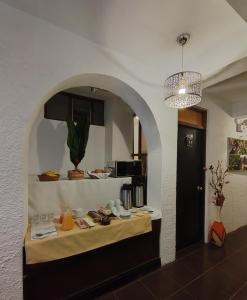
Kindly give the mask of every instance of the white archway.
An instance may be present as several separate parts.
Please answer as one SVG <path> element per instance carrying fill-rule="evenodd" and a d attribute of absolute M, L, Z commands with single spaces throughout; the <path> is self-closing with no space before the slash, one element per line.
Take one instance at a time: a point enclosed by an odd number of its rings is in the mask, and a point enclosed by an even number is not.
<path fill-rule="evenodd" d="M 28 125 L 25 145 L 29 145 L 29 137 L 32 126 L 38 114 L 47 100 L 60 91 L 75 87 L 84 86 L 91 86 L 106 90 L 120 97 L 124 102 L 128 104 L 139 117 L 144 131 L 148 146 L 148 175 L 147 198 L 148 204 L 156 208 L 161 208 L 161 185 L 162 151 L 159 130 L 152 112 L 144 99 L 130 86 L 117 78 L 111 76 L 99 74 L 83 74 L 68 79 L 58 85 L 51 91 L 39 102 L 39 106 L 33 115 Z M 25 149 L 26 161 L 26 166 L 28 163 L 28 149 Z M 28 206 L 26 202 L 26 213 Z M 27 169 L 26 170 L 26 176 L 28 176 Z M 26 197 L 27 195 L 27 189 L 26 191 Z"/>

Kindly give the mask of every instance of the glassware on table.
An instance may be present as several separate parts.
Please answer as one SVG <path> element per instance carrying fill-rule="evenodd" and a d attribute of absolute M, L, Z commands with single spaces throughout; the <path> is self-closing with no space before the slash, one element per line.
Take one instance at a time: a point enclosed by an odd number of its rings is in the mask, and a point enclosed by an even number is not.
<path fill-rule="evenodd" d="M 67 231 L 67 230 L 71 230 L 74 226 L 73 217 L 72 219 L 72 214 L 68 209 L 63 215 L 62 225 L 61 229 Z"/>
<path fill-rule="evenodd" d="M 48 223 L 53 222 L 54 218 L 54 213 L 47 213 L 49 214 L 44 214 L 38 215 L 40 214 L 33 215 L 31 219 L 31 223 L 36 225 L 41 223 L 41 224 L 43 223 L 44 224 Z"/>
<path fill-rule="evenodd" d="M 40 219 L 41 223 L 48 223 L 49 222 L 48 218 L 48 214 L 42 214 L 41 216 L 40 214 Z"/>
<path fill-rule="evenodd" d="M 31 223 L 34 224 L 39 224 L 40 222 L 40 215 L 36 214 L 37 215 L 33 215 L 31 219 Z"/>
<path fill-rule="evenodd" d="M 48 220 L 49 222 L 53 222 L 54 220 L 54 213 L 49 213 L 48 216 Z"/>

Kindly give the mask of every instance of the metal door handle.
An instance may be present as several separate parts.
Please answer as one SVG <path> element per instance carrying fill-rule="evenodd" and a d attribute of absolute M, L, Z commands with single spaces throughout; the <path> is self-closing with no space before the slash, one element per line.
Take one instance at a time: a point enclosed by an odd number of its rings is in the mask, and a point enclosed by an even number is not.
<path fill-rule="evenodd" d="M 201 186 L 197 186 L 197 190 L 199 191 L 202 191 L 203 189 L 203 187 Z"/>

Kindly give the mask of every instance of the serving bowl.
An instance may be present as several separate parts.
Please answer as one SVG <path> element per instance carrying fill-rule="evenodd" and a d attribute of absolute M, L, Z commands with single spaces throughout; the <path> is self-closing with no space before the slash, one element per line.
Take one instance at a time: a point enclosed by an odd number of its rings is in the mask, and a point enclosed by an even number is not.
<path fill-rule="evenodd" d="M 90 178 L 95 179 L 107 179 L 111 173 L 98 173 L 87 171 L 89 172 L 87 172 L 90 177 Z"/>

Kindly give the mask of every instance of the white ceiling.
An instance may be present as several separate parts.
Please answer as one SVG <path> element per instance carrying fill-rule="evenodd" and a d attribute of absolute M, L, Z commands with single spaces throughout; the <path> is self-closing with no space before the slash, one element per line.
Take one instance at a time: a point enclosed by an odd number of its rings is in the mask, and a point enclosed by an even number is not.
<path fill-rule="evenodd" d="M 204 93 L 210 94 L 222 99 L 230 104 L 234 104 L 236 102 L 245 101 L 247 104 L 247 72 L 243 73 L 223 81 L 208 88 L 204 90 Z"/>
<path fill-rule="evenodd" d="M 227 1 L 241 16 L 246 22 L 247 20 L 247 1 L 245 0 L 227 0 Z"/>
<path fill-rule="evenodd" d="M 222 81 L 207 88 L 203 90 L 204 97 L 209 98 L 219 105 L 223 110 L 231 116 L 235 118 L 244 117 L 242 116 L 247 116 L 247 72 L 245 72 L 230 78 Z"/>
<path fill-rule="evenodd" d="M 172 73 L 179 71 L 180 65 L 180 50 L 176 44 L 176 38 L 179 33 L 186 32 L 191 33 L 191 40 L 185 51 L 185 68 L 201 72 L 204 78 L 211 76 L 227 65 L 247 55 L 247 24 L 225 0 L 114 0 L 3 0 L 3 2 L 49 21 L 54 24 L 106 47 L 110 48 L 141 62 L 148 68 L 155 70 L 155 82 L 162 84 L 161 80 Z"/>

